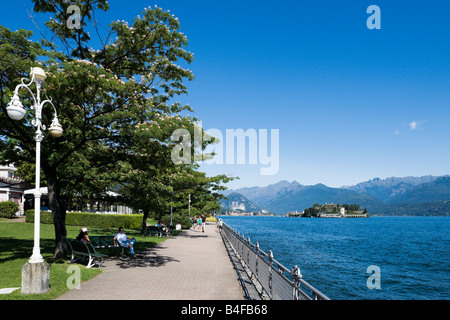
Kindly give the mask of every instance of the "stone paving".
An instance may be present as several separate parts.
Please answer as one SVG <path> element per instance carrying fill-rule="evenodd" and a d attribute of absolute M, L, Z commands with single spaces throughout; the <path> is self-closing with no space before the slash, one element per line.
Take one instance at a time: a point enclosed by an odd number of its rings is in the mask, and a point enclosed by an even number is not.
<path fill-rule="evenodd" d="M 211 300 L 244 300 L 244 293 L 218 230 L 214 224 L 208 224 L 205 232 L 190 230 L 185 230 L 177 236 L 173 236 L 140 254 L 137 259 L 131 260 L 129 256 L 114 259 L 106 258 L 103 267 L 103 273 L 90 280 L 81 283 L 81 289 L 74 289 L 58 298 L 57 300 Z"/>

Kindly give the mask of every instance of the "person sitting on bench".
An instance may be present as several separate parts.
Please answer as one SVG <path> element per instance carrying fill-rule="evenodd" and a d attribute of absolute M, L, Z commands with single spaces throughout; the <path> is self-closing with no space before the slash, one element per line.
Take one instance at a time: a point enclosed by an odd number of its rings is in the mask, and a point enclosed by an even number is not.
<path fill-rule="evenodd" d="M 119 233 L 117 233 L 114 237 L 113 241 L 115 246 L 119 245 L 123 247 L 128 247 L 130 250 L 132 260 L 136 258 L 134 249 L 134 245 L 136 241 L 136 239 L 135 238 L 129 239 L 125 233 L 123 227 L 119 227 Z"/>
<path fill-rule="evenodd" d="M 83 242 L 90 242 L 90 237 L 89 239 L 88 232 L 89 230 L 86 228 L 82 228 L 79 234 L 76 238 L 76 240 Z"/>

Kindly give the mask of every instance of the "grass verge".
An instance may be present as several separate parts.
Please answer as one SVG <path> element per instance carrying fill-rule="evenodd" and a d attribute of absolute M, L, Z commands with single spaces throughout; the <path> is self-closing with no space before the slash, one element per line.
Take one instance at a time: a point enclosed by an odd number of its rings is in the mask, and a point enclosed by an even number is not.
<path fill-rule="evenodd" d="M 16 288 L 21 287 L 22 266 L 26 264 L 32 254 L 32 250 L 34 243 L 34 223 L 12 222 L 6 222 L 2 219 L 0 223 L 0 289 L 7 288 Z M 0 300 L 51 300 L 56 298 L 70 290 L 67 285 L 67 280 L 72 274 L 67 272 L 69 265 L 69 259 L 63 259 L 57 260 L 53 259 L 54 243 L 54 229 L 53 225 L 41 224 L 40 232 L 41 236 L 40 243 L 41 253 L 46 262 L 50 264 L 50 290 L 43 294 L 22 294 L 20 288 L 9 294 L 0 294 Z M 166 238 L 144 236 L 140 235 L 140 230 L 136 229 L 125 229 L 126 234 L 130 237 L 136 238 L 135 252 L 139 253 L 165 240 Z M 102 272 L 102 269 L 96 267 L 88 269 L 83 264 L 77 264 L 81 270 L 81 282 L 91 279 Z M 117 233 L 117 229 L 103 228 L 90 228 L 89 235 L 112 235 Z M 82 228 L 78 226 L 66 226 L 67 232 L 67 237 L 74 239 Z M 118 249 L 100 249 L 97 251 L 108 255 L 108 259 L 118 255 Z M 129 256 L 129 251 L 125 250 L 125 254 Z"/>

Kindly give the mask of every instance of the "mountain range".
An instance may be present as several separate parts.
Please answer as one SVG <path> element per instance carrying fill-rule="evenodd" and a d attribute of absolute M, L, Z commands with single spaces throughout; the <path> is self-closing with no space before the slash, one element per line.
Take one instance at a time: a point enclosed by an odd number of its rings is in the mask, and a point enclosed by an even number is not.
<path fill-rule="evenodd" d="M 290 182 L 284 180 L 265 187 L 249 187 L 233 190 L 229 190 L 224 194 L 231 200 L 222 200 L 222 207 L 228 211 L 237 209 L 243 212 L 262 212 L 266 211 L 276 214 L 284 214 L 294 211 L 300 212 L 316 203 L 322 204 L 327 203 L 344 204 L 357 203 L 363 208 L 367 208 L 370 214 L 375 215 L 450 215 L 450 175 L 442 176 L 405 177 L 401 178 L 393 177 L 383 179 L 377 178 L 354 185 L 337 188 L 329 187 L 323 184 L 309 185 L 302 185 L 296 181 Z"/>
<path fill-rule="evenodd" d="M 227 212 L 235 212 L 242 213 L 246 212 L 257 213 L 263 213 L 263 211 L 260 207 L 240 193 L 234 192 L 227 195 L 227 199 L 221 201 L 222 213 Z"/>

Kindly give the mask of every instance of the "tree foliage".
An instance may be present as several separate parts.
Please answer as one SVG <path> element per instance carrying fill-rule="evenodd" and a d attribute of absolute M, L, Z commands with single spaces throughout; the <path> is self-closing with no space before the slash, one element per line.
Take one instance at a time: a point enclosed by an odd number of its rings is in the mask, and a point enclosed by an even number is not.
<path fill-rule="evenodd" d="M 8 218 L 12 219 L 19 210 L 19 205 L 13 201 L 2 201 L 4 202 L 0 202 L 0 217 Z"/>
<path fill-rule="evenodd" d="M 59 0 L 48 1 L 34 0 L 34 12 L 53 15 L 45 26 L 51 31 L 51 39 L 44 38 L 37 42 L 30 40 L 33 32 L 22 30 L 14 32 L 0 25 L 0 163 L 12 162 L 32 166 L 36 157 L 34 139 L 33 112 L 29 112 L 21 123 L 8 119 L 6 108 L 15 87 L 22 78 L 29 78 L 30 67 L 40 66 L 47 74 L 44 94 L 52 99 L 65 134 L 56 140 L 46 133 L 41 152 L 42 179 L 46 181 L 55 229 L 55 257 L 66 256 L 66 239 L 65 219 L 67 202 L 75 195 L 88 198 L 99 194 L 112 186 L 123 192 L 122 201 L 147 212 L 167 212 L 168 202 L 177 208 L 182 208 L 181 200 L 189 191 L 195 200 L 193 206 L 199 210 L 214 209 L 220 196 L 218 192 L 229 179 L 224 176 L 208 178 L 193 163 L 176 167 L 170 160 L 170 151 L 174 144 L 169 137 L 176 128 L 184 128 L 193 132 L 195 119 L 181 114 L 193 111 L 190 106 L 174 102 L 175 97 L 188 93 L 184 82 L 195 79 L 192 72 L 179 65 L 193 62 L 193 54 L 185 49 L 188 42 L 177 18 L 158 7 L 145 9 L 130 25 L 124 21 L 113 21 L 103 34 L 96 20 L 96 15 L 110 8 L 106 0 L 79 0 L 71 2 L 80 8 L 80 29 L 67 27 L 69 1 Z M 20 91 L 20 97 L 24 105 L 32 106 L 32 99 L 29 93 Z M 43 107 L 43 122 L 51 120 L 53 109 Z M 91 33 L 99 38 L 91 40 Z"/>

